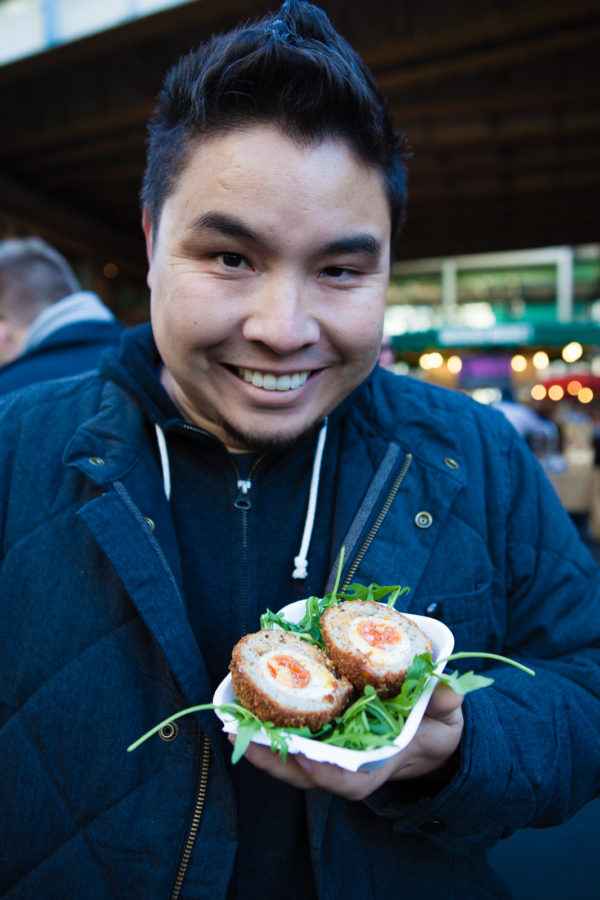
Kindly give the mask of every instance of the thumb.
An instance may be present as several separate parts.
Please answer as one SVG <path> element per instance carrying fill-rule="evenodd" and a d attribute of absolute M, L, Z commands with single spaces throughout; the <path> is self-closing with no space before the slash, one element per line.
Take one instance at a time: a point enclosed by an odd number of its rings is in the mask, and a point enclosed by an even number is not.
<path fill-rule="evenodd" d="M 454 719 L 463 702 L 463 696 L 457 693 L 452 688 L 440 682 L 436 687 L 429 702 L 426 712 L 426 716 L 442 721 L 450 721 Z"/>

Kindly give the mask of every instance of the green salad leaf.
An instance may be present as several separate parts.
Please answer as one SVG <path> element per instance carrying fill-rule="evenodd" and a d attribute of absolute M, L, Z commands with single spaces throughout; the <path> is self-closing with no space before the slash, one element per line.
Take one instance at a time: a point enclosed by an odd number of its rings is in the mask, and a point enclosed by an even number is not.
<path fill-rule="evenodd" d="M 276 626 L 297 636 L 323 649 L 324 645 L 320 624 L 321 617 L 327 609 L 346 600 L 358 600 L 376 602 L 381 602 L 387 596 L 387 607 L 393 607 L 400 596 L 410 592 L 410 587 L 400 585 L 388 586 L 380 586 L 376 584 L 371 584 L 367 586 L 357 583 L 350 584 L 344 591 L 339 591 L 339 585 L 344 557 L 344 549 L 342 546 L 336 580 L 333 590 L 322 597 L 311 596 L 305 600 L 305 616 L 297 623 L 290 622 L 285 616 L 267 609 L 260 617 L 260 629 L 271 629 Z"/>

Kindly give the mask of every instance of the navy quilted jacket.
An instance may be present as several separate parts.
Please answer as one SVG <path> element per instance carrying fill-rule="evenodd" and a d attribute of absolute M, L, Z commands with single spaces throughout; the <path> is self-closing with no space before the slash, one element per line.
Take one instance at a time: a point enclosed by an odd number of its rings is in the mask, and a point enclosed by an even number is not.
<path fill-rule="evenodd" d="M 97 373 L 28 388 L 0 403 L 0 653 L 0 896 L 17 900 L 128 900 L 136 898 L 226 898 L 236 852 L 236 810 L 217 718 L 210 712 L 179 719 L 177 734 L 167 731 L 128 755 L 124 749 L 147 729 L 182 707 L 211 699 L 207 675 L 186 614 L 181 588 L 181 565 L 152 432 L 129 392 Z M 507 896 L 485 863 L 485 850 L 519 827 L 555 825 L 571 815 L 597 792 L 600 781 L 600 595 L 598 571 L 533 457 L 502 416 L 454 393 L 377 370 L 359 390 L 344 416 L 338 463 L 339 490 L 351 490 L 358 471 L 370 473 L 370 486 L 346 537 L 346 574 L 363 583 L 410 584 L 408 611 L 440 615 L 456 635 L 456 649 L 497 651 L 526 662 L 538 672 L 535 678 L 508 666 L 491 666 L 494 686 L 467 696 L 460 768 L 449 785 L 437 792 L 426 782 L 387 784 L 364 802 L 351 803 L 319 790 L 306 794 L 311 857 L 317 893 L 322 900 L 434 896 L 480 898 Z M 273 834 L 273 846 L 257 848 L 267 867 L 278 840 Z M 280 895 L 293 899 L 293 876 Z M 250 889 L 262 896 L 260 882 Z"/>

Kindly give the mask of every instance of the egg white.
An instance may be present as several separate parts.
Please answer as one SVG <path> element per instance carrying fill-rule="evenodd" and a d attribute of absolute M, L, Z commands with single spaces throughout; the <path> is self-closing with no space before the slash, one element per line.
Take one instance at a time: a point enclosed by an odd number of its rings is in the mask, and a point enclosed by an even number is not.
<path fill-rule="evenodd" d="M 367 657 L 373 667 L 400 669 L 406 667 L 418 653 L 423 652 L 426 648 L 424 641 L 420 640 L 420 635 L 411 629 L 405 629 L 396 622 L 392 622 L 385 617 L 355 617 L 348 631 L 348 639 L 352 646 Z M 358 630 L 362 622 L 375 622 L 391 626 L 397 631 L 399 640 L 386 646 L 374 647 L 362 638 Z"/>
<path fill-rule="evenodd" d="M 326 695 L 336 690 L 336 679 L 328 669 L 301 655 L 294 654 L 287 651 L 277 650 L 277 651 L 265 654 L 261 659 L 260 663 L 261 673 L 267 684 L 276 686 L 277 690 L 296 699 L 320 701 Z M 268 666 L 271 659 L 282 655 L 287 656 L 295 660 L 310 673 L 310 681 L 306 686 L 298 687 L 288 684 L 282 678 L 274 678 Z"/>

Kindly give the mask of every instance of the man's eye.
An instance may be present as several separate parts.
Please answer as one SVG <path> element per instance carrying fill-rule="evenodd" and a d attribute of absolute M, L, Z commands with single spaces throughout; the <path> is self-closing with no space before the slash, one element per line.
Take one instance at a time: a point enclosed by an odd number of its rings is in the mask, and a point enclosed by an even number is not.
<path fill-rule="evenodd" d="M 224 252 L 216 254 L 215 258 L 220 259 L 224 266 L 228 268 L 239 268 L 243 266 L 245 262 L 245 258 L 240 254 L 232 252 Z"/>
<path fill-rule="evenodd" d="M 347 274 L 348 274 L 348 269 L 340 266 L 329 266 L 322 270 L 322 274 L 327 277 L 334 278 L 340 278 Z"/>

